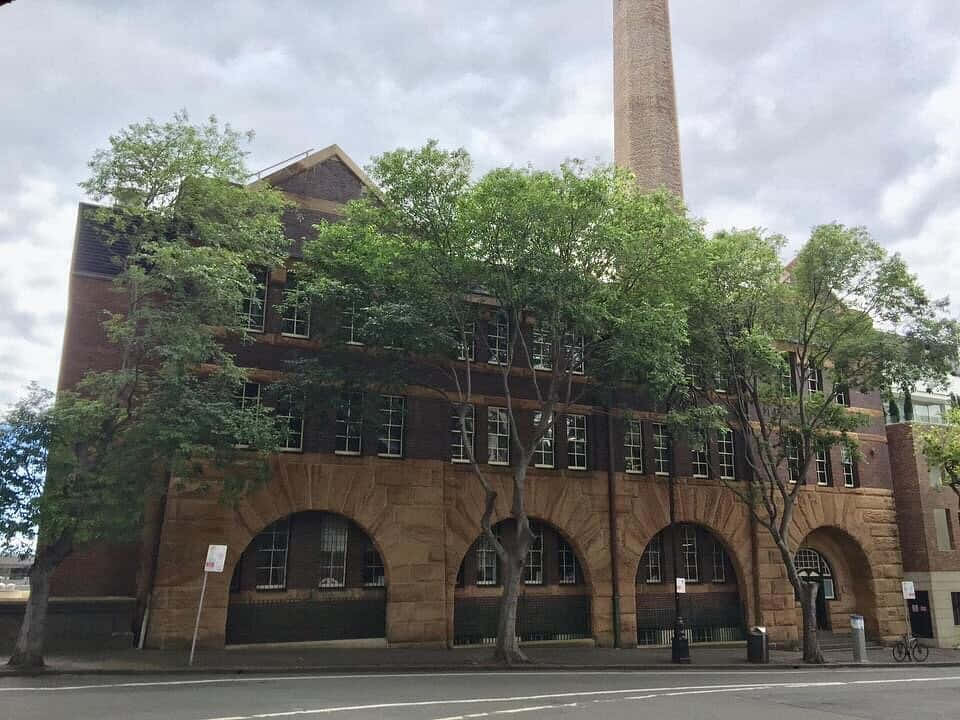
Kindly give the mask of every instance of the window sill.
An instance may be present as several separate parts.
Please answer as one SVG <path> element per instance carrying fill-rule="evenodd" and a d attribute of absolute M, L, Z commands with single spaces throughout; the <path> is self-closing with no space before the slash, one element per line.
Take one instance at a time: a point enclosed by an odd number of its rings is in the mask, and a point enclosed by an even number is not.
<path fill-rule="evenodd" d="M 691 476 L 695 479 L 708 479 L 709 477 L 708 475 L 704 474 L 694 474 Z"/>
<path fill-rule="evenodd" d="M 309 339 L 310 336 L 307 334 L 297 334 L 293 333 L 281 332 L 281 336 L 285 337 L 301 339 Z"/>
<path fill-rule="evenodd" d="M 505 461 L 488 461 L 488 465 L 504 467 L 506 467 L 510 466 L 510 465 L 509 461 L 503 462 Z"/>
<path fill-rule="evenodd" d="M 246 332 L 258 334 L 264 334 L 265 330 L 263 327 L 259 328 L 254 328 L 249 327 L 245 328 Z"/>
<path fill-rule="evenodd" d="M 266 591 L 286 591 L 286 585 L 255 585 L 255 591 L 259 592 Z"/>
<path fill-rule="evenodd" d="M 388 459 L 403 459 L 403 455 L 399 454 L 377 453 L 377 457 Z"/>
<path fill-rule="evenodd" d="M 363 343 L 358 341 L 348 340 L 349 341 L 344 341 L 344 344 L 352 346 L 362 346 L 365 344 Z"/>
<path fill-rule="evenodd" d="M 720 478 L 722 480 L 727 480 L 734 481 L 736 480 L 735 476 L 731 475 L 721 475 Z"/>
<path fill-rule="evenodd" d="M 539 469 L 555 469 L 555 465 L 553 464 L 548 465 L 542 464 L 534 464 L 534 468 Z"/>
<path fill-rule="evenodd" d="M 361 451 L 355 451 L 335 450 L 334 453 L 335 455 L 346 456 L 352 456 L 356 457 L 361 455 Z"/>
<path fill-rule="evenodd" d="M 454 458 L 450 461 L 454 464 L 470 464 L 471 462 L 468 458 L 458 459 Z"/>
<path fill-rule="evenodd" d="M 586 471 L 588 467 L 584 466 L 572 466 L 568 465 L 567 468 L 569 470 L 582 471 Z"/>
<path fill-rule="evenodd" d="M 654 473 L 656 476 L 660 476 L 664 477 L 669 476 L 668 472 L 661 471 L 657 471 Z"/>
<path fill-rule="evenodd" d="M 633 470 L 627 469 L 624 471 L 626 474 L 637 475 L 641 475 L 646 474 L 641 470 Z"/>
<path fill-rule="evenodd" d="M 278 452 L 289 453 L 302 453 L 304 448 L 300 447 L 296 448 L 290 447 L 281 447 Z"/>

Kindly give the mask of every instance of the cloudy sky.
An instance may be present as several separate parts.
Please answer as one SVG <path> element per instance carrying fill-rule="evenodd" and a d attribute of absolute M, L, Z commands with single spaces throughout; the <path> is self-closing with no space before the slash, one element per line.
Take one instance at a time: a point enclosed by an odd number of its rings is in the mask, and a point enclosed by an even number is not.
<path fill-rule="evenodd" d="M 503 164 L 555 167 L 565 158 L 612 159 L 611 0 L 432 0 L 152 2 L 18 0 L 0 9 L 0 276 L 0 407 L 18 395 L 29 380 L 55 386 L 63 329 L 68 268 L 85 161 L 111 132 L 150 115 L 163 120 L 183 106 L 198 118 L 213 113 L 239 128 L 257 130 L 248 164 L 255 170 L 298 152 L 337 143 L 363 166 L 374 153 L 436 137 L 445 145 L 468 147 L 481 170 Z M 671 0 L 685 193 L 690 208 L 714 227 L 758 225 L 786 234 L 796 246 L 814 224 L 835 220 L 868 226 L 884 245 L 901 253 L 935 295 L 951 293 L 951 268 L 960 267 L 960 128 L 960 2 L 948 0 Z"/>

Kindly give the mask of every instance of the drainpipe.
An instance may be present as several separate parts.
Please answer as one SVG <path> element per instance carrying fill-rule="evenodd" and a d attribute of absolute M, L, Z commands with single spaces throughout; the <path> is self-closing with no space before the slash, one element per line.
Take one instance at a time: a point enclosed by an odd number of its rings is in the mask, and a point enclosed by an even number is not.
<path fill-rule="evenodd" d="M 620 626 L 619 566 L 619 549 L 615 495 L 615 467 L 614 424 L 611 404 L 607 409 L 608 456 L 607 461 L 609 527 L 610 533 L 610 553 L 612 572 L 612 598 L 614 647 L 622 648 Z"/>

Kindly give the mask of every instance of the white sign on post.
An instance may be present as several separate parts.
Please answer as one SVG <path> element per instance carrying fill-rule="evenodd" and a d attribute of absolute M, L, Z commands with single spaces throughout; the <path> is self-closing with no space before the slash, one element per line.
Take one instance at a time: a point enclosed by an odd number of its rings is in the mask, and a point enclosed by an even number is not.
<path fill-rule="evenodd" d="M 226 545 L 209 545 L 205 561 L 202 585 L 192 642 L 188 665 L 192 666 L 194 659 L 195 649 L 203 603 L 208 576 L 210 572 L 222 573 L 224 569 L 227 547 Z"/>
<path fill-rule="evenodd" d="M 903 599 L 908 600 L 912 600 L 916 599 L 916 594 L 914 585 L 913 581 L 902 581 L 902 589 Z"/>
<path fill-rule="evenodd" d="M 227 545 L 209 545 L 204 568 L 205 572 L 215 572 L 219 573 L 223 572 L 224 568 L 227 549 Z"/>
<path fill-rule="evenodd" d="M 685 583 L 685 577 L 676 577 L 676 592 L 680 594 L 686 594 Z"/>

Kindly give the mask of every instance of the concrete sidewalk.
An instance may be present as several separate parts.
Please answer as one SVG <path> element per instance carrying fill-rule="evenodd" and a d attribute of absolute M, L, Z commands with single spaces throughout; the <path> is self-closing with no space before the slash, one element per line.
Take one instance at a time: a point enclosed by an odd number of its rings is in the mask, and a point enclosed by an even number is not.
<path fill-rule="evenodd" d="M 245 647 L 240 649 L 198 650 L 194 667 L 187 667 L 188 650 L 109 650 L 48 655 L 45 673 L 84 674 L 137 674 L 179 672 L 209 673 L 347 672 L 461 671 L 504 669 L 493 663 L 491 648 L 465 648 L 452 650 L 436 648 Z M 681 669 L 688 666 L 671 664 L 670 648 L 613 649 L 576 646 L 534 646 L 525 649 L 533 664 L 518 669 L 645 670 Z M 746 649 L 742 644 L 718 647 L 693 647 L 691 651 L 692 667 L 752 669 L 801 666 L 799 651 L 772 650 L 770 666 L 746 663 Z M 960 665 L 960 651 L 932 649 L 926 665 Z M 868 649 L 870 665 L 896 665 L 888 648 Z M 848 652 L 826 652 L 829 663 L 836 665 L 852 664 L 852 658 Z M 0 677 L 23 673 L 0 666 Z"/>

